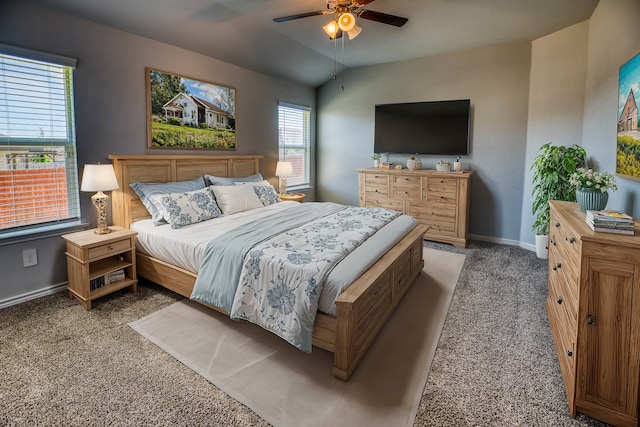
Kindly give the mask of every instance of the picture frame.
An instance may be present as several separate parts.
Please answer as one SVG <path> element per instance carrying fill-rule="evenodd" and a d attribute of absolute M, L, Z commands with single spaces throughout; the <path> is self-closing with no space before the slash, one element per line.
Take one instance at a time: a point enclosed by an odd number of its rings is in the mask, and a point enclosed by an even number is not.
<path fill-rule="evenodd" d="M 640 95 L 640 52 L 620 67 L 619 74 L 618 112 L 616 151 L 616 174 L 622 177 L 636 180 L 640 180 L 640 131 L 638 117 L 638 106 L 637 102 Z"/>
<path fill-rule="evenodd" d="M 147 122 L 148 148 L 231 150 L 237 150 L 236 127 L 236 91 L 234 87 L 204 81 L 147 67 L 145 71 L 146 78 Z"/>

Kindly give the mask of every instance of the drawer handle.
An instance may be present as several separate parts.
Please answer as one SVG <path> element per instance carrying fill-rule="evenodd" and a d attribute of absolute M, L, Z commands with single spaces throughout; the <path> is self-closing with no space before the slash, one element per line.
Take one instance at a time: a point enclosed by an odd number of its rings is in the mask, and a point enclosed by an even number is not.
<path fill-rule="evenodd" d="M 559 261 L 556 266 L 557 266 L 558 269 L 561 268 L 561 264 Z"/>
<path fill-rule="evenodd" d="M 568 349 L 567 351 L 567 355 L 570 357 L 572 357 L 573 353 L 572 349 Z"/>
<path fill-rule="evenodd" d="M 112 247 L 111 245 L 107 247 L 109 251 L 113 250 L 113 245 Z"/>
<path fill-rule="evenodd" d="M 557 302 L 558 304 L 562 304 L 563 300 L 562 296 L 559 296 L 557 300 Z"/>
<path fill-rule="evenodd" d="M 592 315 L 588 315 L 587 322 L 588 325 L 595 325 L 595 321 L 596 321 L 595 317 Z"/>
<path fill-rule="evenodd" d="M 560 227 L 560 223 L 558 221 L 555 225 L 556 228 Z"/>
<path fill-rule="evenodd" d="M 575 243 L 576 239 L 575 237 L 571 237 L 569 240 L 569 241 L 571 244 Z"/>

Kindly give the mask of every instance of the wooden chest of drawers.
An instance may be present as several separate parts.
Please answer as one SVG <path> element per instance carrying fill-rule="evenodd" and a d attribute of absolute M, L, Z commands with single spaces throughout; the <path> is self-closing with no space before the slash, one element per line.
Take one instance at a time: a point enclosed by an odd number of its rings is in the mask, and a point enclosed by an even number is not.
<path fill-rule="evenodd" d="M 571 416 L 575 416 L 579 412 L 614 425 L 625 426 L 638 426 L 638 401 L 640 381 L 640 231 L 636 221 L 636 236 L 592 232 L 585 221 L 585 216 L 576 203 L 551 201 L 551 218 L 549 230 L 549 267 L 548 294 L 546 307 L 564 382 Z"/>
<path fill-rule="evenodd" d="M 365 207 L 382 207 L 399 211 L 412 216 L 421 224 L 429 226 L 424 239 L 449 243 L 464 248 L 468 240 L 468 226 L 469 194 L 471 171 L 459 172 L 439 172 L 432 170 L 359 169 L 359 205 Z"/>

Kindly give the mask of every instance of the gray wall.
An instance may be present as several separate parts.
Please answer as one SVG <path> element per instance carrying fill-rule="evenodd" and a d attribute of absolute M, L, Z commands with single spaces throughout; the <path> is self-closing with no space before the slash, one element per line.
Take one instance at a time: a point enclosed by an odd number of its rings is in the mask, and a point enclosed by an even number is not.
<path fill-rule="evenodd" d="M 315 107 L 315 89 L 267 76 L 214 59 L 87 21 L 56 13 L 21 2 L 0 2 L 0 42 L 36 50 L 77 58 L 78 64 L 75 74 L 75 86 L 78 163 L 80 170 L 85 163 L 108 162 L 108 154 L 167 154 L 188 153 L 225 154 L 230 152 L 157 150 L 147 150 L 145 88 L 145 67 L 150 67 L 207 81 L 234 86 L 237 90 L 237 122 L 238 154 L 260 154 L 265 156 L 261 163 L 261 172 L 275 184 L 275 164 L 277 160 L 277 104 L 279 100 Z M 0 306 L 19 299 L 33 292 L 45 291 L 66 281 L 66 269 L 63 240 L 57 236 L 9 244 L 0 244 Z M 26 248 L 37 248 L 39 266 L 22 268 L 22 251 Z M 82 220 L 95 224 L 95 214 L 90 202 L 90 194 L 82 193 Z M 315 117 L 312 112 L 312 136 L 315 132 Z"/>
<path fill-rule="evenodd" d="M 589 34 L 584 116 L 583 121 L 583 146 L 599 170 L 615 173 L 615 158 L 619 67 L 625 63 L 640 51 L 640 0 L 601 0 L 589 22 Z M 640 182 L 617 176 L 618 191 L 610 193 L 609 206 L 615 209 L 621 209 L 640 218 Z"/>
<path fill-rule="evenodd" d="M 340 92 L 340 83 L 331 81 L 318 90 L 317 179 L 317 195 L 319 199 L 352 204 L 358 204 L 357 167 L 370 167 L 374 136 L 374 104 L 455 99 L 470 99 L 472 111 L 471 124 L 471 155 L 462 158 L 463 168 L 475 170 L 471 185 L 470 232 L 476 235 L 496 237 L 506 241 L 518 242 L 520 235 L 523 183 L 523 167 L 525 156 L 531 43 L 524 43 L 456 53 L 408 61 L 349 70 L 344 77 L 344 92 Z M 421 155 L 424 168 L 435 168 L 438 157 Z M 396 156 L 386 160 L 405 164 L 407 156 Z"/>
<path fill-rule="evenodd" d="M 531 228 L 534 221 L 531 211 L 532 199 L 532 174 L 530 167 L 541 145 L 551 141 L 556 145 L 570 146 L 574 144 L 581 145 L 587 58 L 588 23 L 586 21 L 534 41 L 532 45 L 526 158 L 524 166 L 524 190 L 522 200 L 522 217 L 520 242 L 533 243 L 534 234 Z"/>

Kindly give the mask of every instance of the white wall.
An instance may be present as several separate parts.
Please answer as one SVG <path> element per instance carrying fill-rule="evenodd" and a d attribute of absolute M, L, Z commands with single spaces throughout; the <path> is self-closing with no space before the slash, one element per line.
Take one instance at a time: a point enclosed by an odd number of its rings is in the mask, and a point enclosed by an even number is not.
<path fill-rule="evenodd" d="M 78 162 L 80 169 L 85 163 L 108 162 L 108 154 L 177 154 L 181 151 L 147 150 L 145 87 L 145 67 L 150 67 L 211 82 L 235 86 L 237 93 L 237 154 L 260 154 L 266 156 L 261 162 L 261 172 L 276 184 L 274 175 L 278 152 L 277 103 L 283 101 L 315 107 L 315 89 L 271 77 L 182 49 L 18 1 L 0 2 L 0 42 L 31 49 L 77 58 L 78 65 L 74 75 Z M 63 240 L 58 236 L 5 245 L 0 240 L 0 306 L 10 300 L 66 282 L 66 269 Z M 81 193 L 82 220 L 95 224 L 95 214 L 89 200 L 90 194 Z M 22 268 L 22 252 L 23 248 L 37 248 L 39 266 Z M 312 114 L 312 135 L 315 131 L 315 116 Z M 208 154 L 223 154 L 228 152 L 203 151 Z M 312 136 L 312 147 L 316 142 Z"/>
<path fill-rule="evenodd" d="M 443 55 L 415 60 L 353 69 L 344 75 L 344 92 L 340 91 L 340 81 L 331 81 L 318 89 L 317 180 L 317 197 L 321 200 L 358 205 L 357 167 L 370 167 L 374 136 L 374 104 L 404 102 L 467 99 L 471 99 L 471 155 L 462 159 L 464 167 L 475 171 L 471 184 L 470 233 L 517 241 L 520 235 L 523 183 L 523 167 L 525 155 L 531 43 L 522 43 Z M 434 168 L 438 158 L 433 156 L 421 156 L 424 168 Z M 406 162 L 407 156 L 397 156 L 388 160 L 400 163 Z"/>

